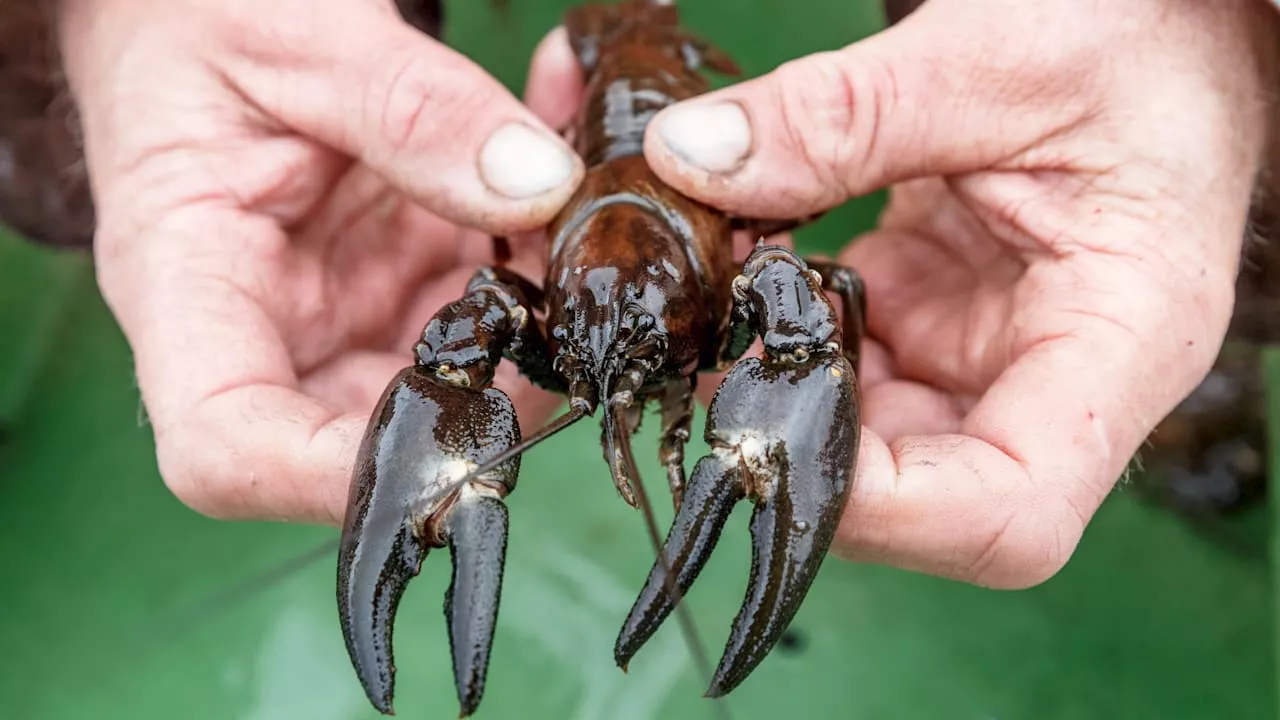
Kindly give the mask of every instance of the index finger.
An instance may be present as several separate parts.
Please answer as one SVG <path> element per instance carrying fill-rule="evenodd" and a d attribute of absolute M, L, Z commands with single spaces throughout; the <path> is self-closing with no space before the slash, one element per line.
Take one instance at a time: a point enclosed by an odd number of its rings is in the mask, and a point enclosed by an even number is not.
<path fill-rule="evenodd" d="M 1019 588 L 1037 585 L 1057 573 L 1071 556 L 1088 522 L 1160 415 L 1154 406 L 1146 419 L 1134 421 L 1127 403 L 1138 401 L 1141 390 L 1126 391 L 1117 379 L 1089 371 L 1091 359 L 1127 375 L 1116 353 L 1097 353 L 1098 341 L 1112 338 L 1085 336 L 1047 343 L 1021 359 L 1004 374 L 962 422 L 959 433 L 902 437 L 888 444 L 871 430 L 864 431 L 855 485 L 839 531 L 835 552 L 846 559 L 890 564 L 912 570 L 991 587 Z M 879 404 L 891 405 L 892 398 L 879 398 Z"/>
<path fill-rule="evenodd" d="M 253 291 L 269 264 L 260 257 L 260 248 L 284 242 L 275 223 L 240 212 L 203 206 L 169 214 L 126 244 L 114 244 L 99 257 L 100 285 L 134 352 L 138 384 L 154 430 L 160 472 L 171 491 L 184 503 L 207 516 L 231 519 L 262 519 L 339 524 L 352 469 L 368 413 L 340 413 L 303 393 L 286 345 Z"/>
<path fill-rule="evenodd" d="M 1137 311 L 1133 329 L 1087 317 L 1070 331 L 1050 335 L 1021 354 L 1001 374 L 960 422 L 957 432 L 899 437 L 888 442 L 874 432 L 875 418 L 867 418 L 853 491 L 840 527 L 834 552 L 847 559 L 888 564 L 911 570 L 996 588 L 1026 588 L 1048 580 L 1068 562 L 1087 524 L 1155 425 L 1203 378 L 1213 360 L 1212 326 L 1177 328 L 1177 323 L 1150 321 Z M 891 395 L 908 384 L 886 384 L 867 406 L 892 407 L 901 399 Z M 1150 304 L 1178 313 L 1176 297 L 1152 290 Z"/>

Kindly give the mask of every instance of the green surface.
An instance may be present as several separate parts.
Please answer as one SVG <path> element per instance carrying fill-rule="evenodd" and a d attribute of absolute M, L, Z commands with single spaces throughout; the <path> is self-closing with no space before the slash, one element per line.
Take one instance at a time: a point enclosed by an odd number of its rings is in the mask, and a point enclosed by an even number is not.
<path fill-rule="evenodd" d="M 337 536 L 333 530 L 279 525 L 219 523 L 193 514 L 170 496 L 157 475 L 149 430 L 142 421 L 127 347 L 93 286 L 92 269 L 84 259 L 18 245 L 6 237 L 0 247 L 0 538 L 1 618 L 0 718 L 344 719 L 374 718 L 349 667 L 336 619 L 332 555 L 285 574 L 277 566 Z M 804 640 L 795 652 L 776 651 L 730 700 L 734 717 L 760 720 L 785 717 L 1004 720 L 1074 718 L 1276 718 L 1273 604 L 1266 554 L 1229 552 L 1177 519 L 1120 493 L 1106 502 L 1068 567 L 1050 583 L 1024 593 L 993 592 L 880 567 L 828 562 L 794 625 Z M 601 459 L 596 428 L 581 425 L 529 453 L 512 507 L 512 533 L 502 610 L 482 718 L 631 719 L 713 717 L 672 622 L 622 675 L 612 664 L 612 639 L 652 560 L 639 517 L 618 500 Z M 839 1 L 796 3 L 723 1 L 689 5 L 689 22 L 739 55 L 751 73 L 810 50 L 835 46 L 870 29 L 876 17 Z M 397 629 L 399 717 L 456 718 L 441 603 L 449 572 L 448 558 L 436 554 L 405 596 Z M 556 3 L 516 0 L 510 18 L 457 11 L 456 41 L 513 86 L 540 31 L 556 22 Z M 748 569 L 747 509 L 741 507 L 689 600 L 709 647 L 718 651 L 741 597 Z M 870 224 L 876 199 L 832 215 L 803 239 L 810 247 L 824 247 Z M 658 478 L 651 423 L 638 442 L 644 476 Z M 1264 516 L 1245 522 L 1246 536 L 1264 544 Z M 687 454 L 697 458 L 706 448 L 695 442 Z"/>

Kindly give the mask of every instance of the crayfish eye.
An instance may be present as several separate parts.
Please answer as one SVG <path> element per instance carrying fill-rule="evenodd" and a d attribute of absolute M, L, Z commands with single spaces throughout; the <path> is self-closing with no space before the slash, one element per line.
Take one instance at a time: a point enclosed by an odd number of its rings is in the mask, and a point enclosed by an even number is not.
<path fill-rule="evenodd" d="M 563 325 L 557 325 L 552 328 L 551 332 L 552 338 L 558 342 L 564 342 L 568 335 L 566 327 Z"/>

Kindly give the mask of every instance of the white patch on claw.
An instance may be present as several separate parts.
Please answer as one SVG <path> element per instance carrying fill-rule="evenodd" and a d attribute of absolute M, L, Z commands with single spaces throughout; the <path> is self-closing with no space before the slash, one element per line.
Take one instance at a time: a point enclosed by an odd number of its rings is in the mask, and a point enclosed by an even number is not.
<path fill-rule="evenodd" d="M 474 462 L 460 458 L 448 458 L 433 468 L 429 468 L 426 475 L 421 478 L 421 492 L 418 497 L 414 514 L 420 519 L 431 518 L 454 493 L 449 491 L 450 486 L 456 483 L 478 467 Z M 469 482 L 464 487 L 474 484 Z"/>
<path fill-rule="evenodd" d="M 473 502 L 482 497 L 487 497 L 501 499 L 503 498 L 496 488 L 488 484 L 480 482 L 467 482 L 460 487 L 459 492 L 459 503 L 464 504 Z"/>
<path fill-rule="evenodd" d="M 759 459 L 763 454 L 765 447 L 763 442 L 759 437 L 750 435 L 744 435 L 737 444 L 741 453 L 749 462 L 753 459 Z"/>
<path fill-rule="evenodd" d="M 459 458 L 452 458 L 443 462 L 439 467 L 437 477 L 441 482 L 452 483 L 462 479 L 464 477 L 478 466 L 474 463 L 468 460 Z"/>
<path fill-rule="evenodd" d="M 518 329 L 522 329 L 526 326 L 528 319 L 528 314 L 524 307 L 516 306 L 510 312 L 510 316 L 514 324 Z"/>
<path fill-rule="evenodd" d="M 713 451 L 721 455 L 726 463 L 734 465 L 740 463 L 744 465 L 748 475 L 744 480 L 747 495 L 764 502 L 771 501 L 776 491 L 776 470 L 771 466 L 770 451 L 772 445 L 754 431 L 740 431 L 727 438 L 731 447 L 717 447 Z"/>

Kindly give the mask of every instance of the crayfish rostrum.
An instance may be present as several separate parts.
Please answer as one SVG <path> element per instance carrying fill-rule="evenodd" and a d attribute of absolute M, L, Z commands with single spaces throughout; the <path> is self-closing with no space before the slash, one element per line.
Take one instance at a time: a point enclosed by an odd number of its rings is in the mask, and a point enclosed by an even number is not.
<path fill-rule="evenodd" d="M 460 298 L 431 317 L 415 350 L 416 361 L 393 379 L 372 417 L 357 461 L 339 554 L 338 595 L 342 627 L 354 666 L 372 704 L 390 713 L 394 680 L 391 637 L 397 602 L 431 548 L 450 548 L 454 573 L 445 604 L 462 715 L 473 713 L 482 695 L 499 602 L 508 528 L 506 498 L 516 485 L 521 452 L 561 428 L 600 411 L 605 458 L 617 490 L 631 506 L 644 506 L 629 439 L 647 402 L 658 401 L 664 426 L 659 450 L 676 507 L 672 528 L 615 644 L 615 661 L 624 668 L 674 609 L 709 557 L 735 502 L 752 501 L 753 558 L 747 592 L 707 694 L 715 698 L 731 691 L 751 673 L 784 633 L 824 560 L 850 490 L 861 429 L 856 372 L 865 316 L 862 283 L 852 269 L 826 262 L 807 262 L 784 246 L 759 243 L 743 265 L 733 262 L 732 233 L 743 228 L 762 238 L 805 222 L 735 218 L 681 195 L 658 179 L 641 154 L 645 128 L 658 109 L 708 91 L 701 69 L 738 74 L 732 59 L 679 26 L 676 7 L 649 0 L 616 4 L 589 4 L 570 9 L 563 21 L 586 80 L 585 99 L 569 133 L 589 169 L 580 189 L 547 229 L 550 252 L 542 287 L 501 265 L 478 269 Z M 515 409 L 506 394 L 491 386 L 497 364 L 506 360 L 537 385 L 567 396 L 568 412 L 523 442 Z M 691 426 L 696 375 L 731 368 L 710 405 L 705 436 L 713 451 L 697 462 L 686 484 L 683 450 Z M 757 337 L 763 342 L 761 357 L 744 356 Z M 825 292 L 839 299 L 843 319 Z"/>

